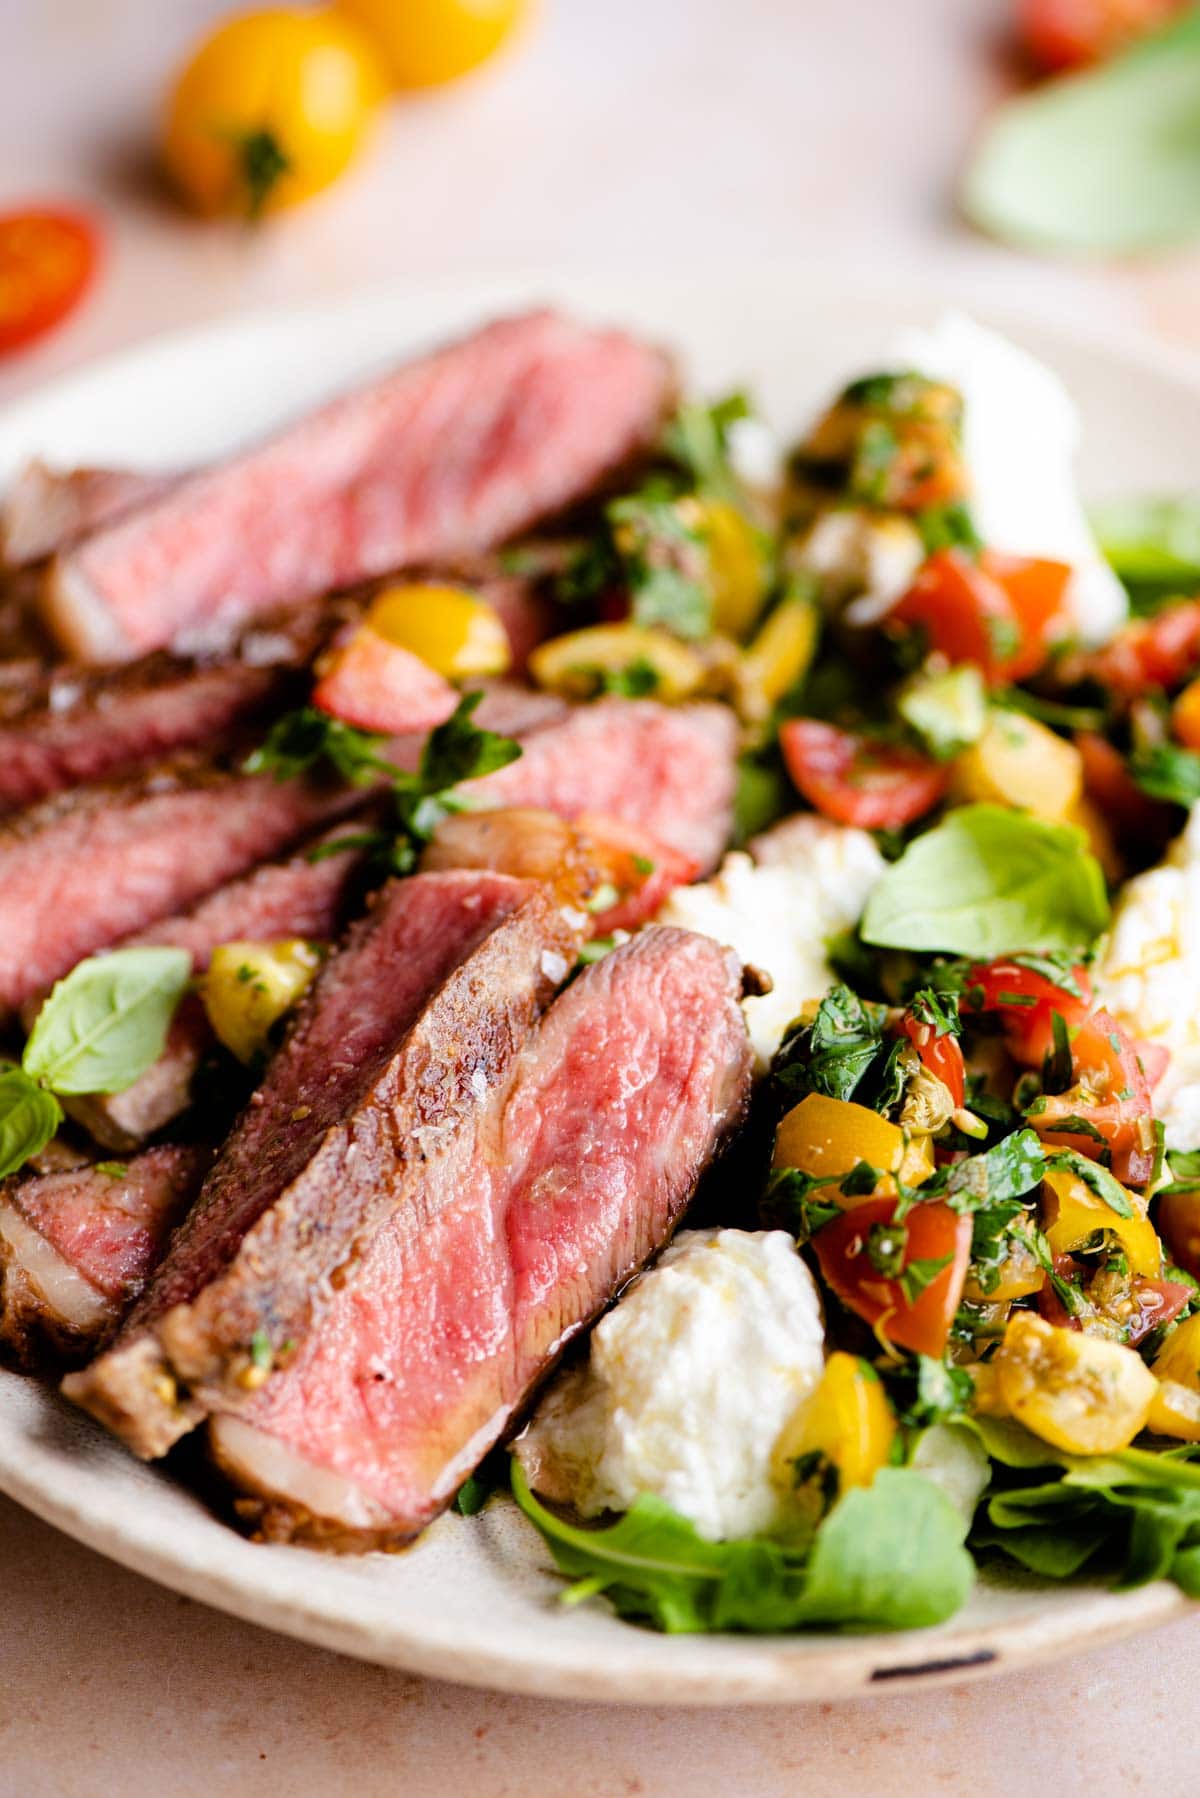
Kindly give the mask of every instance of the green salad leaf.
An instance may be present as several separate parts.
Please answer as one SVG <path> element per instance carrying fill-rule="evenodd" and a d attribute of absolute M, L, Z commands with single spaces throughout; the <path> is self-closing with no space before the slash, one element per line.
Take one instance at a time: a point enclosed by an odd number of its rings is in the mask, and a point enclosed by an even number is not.
<path fill-rule="evenodd" d="M 1200 755 L 1175 743 L 1164 742 L 1134 750 L 1129 759 L 1129 769 L 1138 785 L 1150 797 L 1188 807 L 1200 799 Z"/>
<path fill-rule="evenodd" d="M 530 1490 L 520 1465 L 513 1461 L 512 1487 L 519 1506 L 544 1537 L 560 1571 L 572 1581 L 563 1598 L 569 1604 L 603 1593 L 620 1616 L 674 1633 L 726 1630 L 770 1633 L 810 1626 L 901 1629 L 929 1626 L 950 1616 L 963 1604 L 974 1579 L 973 1561 L 963 1546 L 966 1524 L 935 1482 L 911 1469 L 881 1468 L 870 1487 L 852 1487 L 835 1505 L 817 1529 L 809 1552 L 762 1538 L 712 1544 L 661 1499 L 645 1495 L 613 1525 L 586 1529 L 567 1523 L 541 1505 Z"/>
<path fill-rule="evenodd" d="M 919 951 L 944 951 L 984 960 L 1023 950 L 1067 950 L 1090 944 L 1109 922 L 1109 908 L 1102 871 L 1080 831 L 999 806 L 980 804 L 954 809 L 939 825 L 915 839 L 878 882 L 868 901 L 860 932 L 864 941 L 878 946 Z"/>
<path fill-rule="evenodd" d="M 56 1099 L 42 1088 L 19 1067 L 10 1063 L 0 1063 L 0 1179 L 13 1173 L 50 1141 L 62 1121 L 63 1111 Z"/>
<path fill-rule="evenodd" d="M 21 1061 L 26 1076 L 63 1094 L 118 1093 L 129 1087 L 160 1057 L 172 1017 L 192 975 L 192 958 L 185 949 L 154 946 L 114 950 L 85 960 L 53 988 L 34 1024 Z"/>
<path fill-rule="evenodd" d="M 962 198 L 968 217 L 984 230 L 1020 244 L 1098 253 L 1143 252 L 1200 236 L 1200 13 L 1190 11 L 1181 20 L 1095 70 L 1050 83 L 1003 106 L 985 134 L 966 175 Z"/>
<path fill-rule="evenodd" d="M 1172 497 L 1127 498 L 1107 502 L 1091 509 L 1091 524 L 1104 555 L 1122 582 L 1135 594 L 1189 593 L 1200 587 L 1200 495 L 1181 495 Z"/>

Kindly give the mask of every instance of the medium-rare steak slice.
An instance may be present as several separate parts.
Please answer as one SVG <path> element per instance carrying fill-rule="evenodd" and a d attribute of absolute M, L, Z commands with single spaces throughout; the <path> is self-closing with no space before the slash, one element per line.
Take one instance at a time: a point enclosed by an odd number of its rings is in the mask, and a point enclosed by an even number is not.
<path fill-rule="evenodd" d="M 263 1083 L 230 1138 L 161 1268 L 110 1351 L 63 1388 L 145 1456 L 159 1455 L 228 1393 L 245 1393 L 260 1373 L 263 1350 L 283 1356 L 349 1278 L 381 1222 L 448 1154 L 460 1130 L 506 1072 L 573 961 L 575 932 L 546 889 L 490 872 L 421 875 L 389 884 L 314 984 Z"/>
<path fill-rule="evenodd" d="M 705 1167 L 745 1113 L 752 1061 L 739 1005 L 740 969 L 733 953 L 696 934 L 653 926 L 584 972 L 551 1007 L 503 1084 L 494 1089 L 454 1148 L 380 1229 L 356 1279 L 337 1292 L 323 1321 L 302 1340 L 294 1359 L 236 1407 L 221 1405 L 210 1427 L 219 1464 L 252 1500 L 243 1509 L 271 1539 L 304 1538 L 359 1548 L 405 1541 L 445 1507 L 464 1478 L 503 1433 L 567 1342 L 588 1324 L 672 1233 Z"/>
<path fill-rule="evenodd" d="M 161 1146 L 147 1151 L 126 1164 L 100 1163 L 0 1183 L 0 1351 L 23 1367 L 77 1365 L 95 1352 L 116 1327 L 160 1258 L 170 1232 L 196 1194 L 213 1157 L 210 1150 L 195 1146 Z"/>
<path fill-rule="evenodd" d="M 335 938 L 363 892 L 365 853 L 356 841 L 370 815 L 304 845 L 284 861 L 266 864 L 217 891 L 185 913 L 162 921 L 129 940 L 129 944 L 182 947 L 191 954 L 195 974 L 205 971 L 214 948 L 231 941 L 267 941 L 295 936 L 326 942 Z M 186 997 L 173 1019 L 162 1055 L 136 1082 L 121 1093 L 62 1099 L 66 1110 L 106 1147 L 127 1151 L 162 1129 L 190 1105 L 194 1078 L 214 1040 L 201 999 L 193 995 Z M 350 845 L 341 853 L 332 853 L 334 844 L 345 835 Z"/>
<path fill-rule="evenodd" d="M 21 807 L 77 784 L 104 779 L 145 766 L 181 749 L 209 747 L 235 726 L 280 709 L 303 693 L 301 672 L 331 629 L 323 614 L 311 608 L 267 629 L 247 631 L 224 658 L 192 658 L 156 652 L 122 668 L 96 671 L 66 664 L 40 672 L 28 666 L 0 669 L 0 811 Z"/>
<path fill-rule="evenodd" d="M 613 698 L 579 706 L 522 737 L 523 757 L 472 786 L 476 802 L 551 810 L 572 820 L 586 813 L 606 814 L 637 827 L 688 856 L 705 872 L 718 862 L 731 836 L 738 728 L 731 710 L 713 703 L 668 707 L 653 701 Z"/>
<path fill-rule="evenodd" d="M 282 782 L 221 769 L 196 757 L 184 756 L 124 781 L 63 792 L 0 822 L 0 1016 L 11 1013 L 69 971 L 81 959 L 177 912 L 317 827 L 349 812 L 363 801 L 360 791 L 301 781 Z"/>
<path fill-rule="evenodd" d="M 138 505 L 161 496 L 179 477 L 85 467 L 61 473 L 34 459 L 18 475 L 0 505 L 0 566 L 21 567 L 47 558 L 92 531 L 132 511 Z"/>
<path fill-rule="evenodd" d="M 545 311 L 497 322 L 332 403 L 214 469 L 185 478 L 163 497 L 89 537 L 55 563 L 42 596 L 47 623 L 63 650 L 83 660 L 119 660 L 187 638 L 188 633 L 294 603 L 417 563 L 441 563 L 485 550 L 573 503 L 652 443 L 674 394 L 673 370 L 664 354 L 619 332 L 592 329 Z"/>

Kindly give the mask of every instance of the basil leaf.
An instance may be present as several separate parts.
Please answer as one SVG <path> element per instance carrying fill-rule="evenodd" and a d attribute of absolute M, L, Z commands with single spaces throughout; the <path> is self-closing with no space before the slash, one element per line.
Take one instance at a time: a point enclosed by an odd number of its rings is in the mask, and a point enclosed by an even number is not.
<path fill-rule="evenodd" d="M 24 1051 L 23 1066 L 27 1075 L 63 1094 L 117 1093 L 126 1090 L 160 1057 L 172 1017 L 192 975 L 191 957 L 184 949 L 165 947 L 119 949 L 84 961 L 54 987 L 38 1016 Z"/>
<path fill-rule="evenodd" d="M 314 707 L 306 706 L 281 716 L 272 726 L 263 743 L 242 764 L 247 773 L 270 773 L 279 781 L 293 779 L 326 765 L 341 779 L 352 785 L 369 784 L 383 774 L 396 774 L 396 769 L 379 754 L 387 743 L 387 738 L 362 731 Z"/>
<path fill-rule="evenodd" d="M 1190 13 L 1172 27 L 1140 43 L 1096 71 L 1053 82 L 1002 107 L 984 138 L 967 173 L 962 202 L 972 222 L 1000 237 L 1022 244 L 1097 252 L 1125 253 L 1187 241 L 1200 233 L 1200 136 L 1194 126 L 1200 107 L 1200 14 Z"/>
<path fill-rule="evenodd" d="M 1200 799 L 1200 755 L 1173 743 L 1160 743 L 1133 752 L 1129 759 L 1129 769 L 1139 787 L 1150 797 L 1188 807 Z"/>
<path fill-rule="evenodd" d="M 837 984 L 822 998 L 811 1026 L 798 1025 L 790 1030 L 772 1061 L 772 1074 L 780 1089 L 796 1098 L 811 1092 L 849 1101 L 883 1048 L 883 1009 L 865 1004 L 850 988 Z"/>
<path fill-rule="evenodd" d="M 1108 1170 L 1095 1161 L 1073 1150 L 1060 1150 L 1051 1155 L 1048 1165 L 1052 1168 L 1060 1168 L 1077 1176 L 1114 1212 L 1121 1217 L 1133 1217 L 1134 1209 L 1123 1187 Z"/>
<path fill-rule="evenodd" d="M 1047 1162 L 1038 1137 L 1032 1129 L 1024 1128 L 1006 1137 L 985 1152 L 971 1156 L 950 1166 L 945 1179 L 944 1194 L 947 1203 L 961 1215 L 968 1215 L 984 1207 L 1003 1204 L 1022 1198 L 1041 1183 L 1047 1168 Z"/>
<path fill-rule="evenodd" d="M 0 1065 L 0 1178 L 16 1171 L 33 1155 L 40 1151 L 54 1135 L 63 1117 L 62 1109 L 52 1094 L 46 1092 L 19 1067 L 8 1062 Z"/>
<path fill-rule="evenodd" d="M 1090 943 L 1105 927 L 1110 915 L 1103 874 L 1079 830 L 985 803 L 952 811 L 941 824 L 915 839 L 878 882 L 869 898 L 860 931 L 864 941 L 878 946 L 923 951 L 945 951 L 987 960 L 1020 950 L 1068 950 Z"/>
<path fill-rule="evenodd" d="M 1200 496 L 1186 495 L 1168 498 L 1126 499 L 1112 501 L 1091 509 L 1091 523 L 1105 557 L 1124 584 L 1130 588 L 1190 592 L 1200 586 Z"/>
<path fill-rule="evenodd" d="M 918 675 L 902 689 L 897 700 L 897 711 L 937 760 L 948 760 L 978 740 L 986 726 L 988 713 L 987 693 L 980 670 L 972 664 L 964 663 L 941 673 Z"/>

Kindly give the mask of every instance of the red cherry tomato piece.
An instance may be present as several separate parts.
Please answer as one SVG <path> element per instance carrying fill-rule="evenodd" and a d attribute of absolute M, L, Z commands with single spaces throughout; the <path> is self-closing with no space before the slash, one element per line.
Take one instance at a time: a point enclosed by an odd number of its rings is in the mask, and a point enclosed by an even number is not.
<path fill-rule="evenodd" d="M 639 829 L 606 815 L 584 814 L 574 822 L 593 847 L 619 897 L 593 919 L 593 934 L 606 935 L 618 928 L 632 930 L 652 916 L 675 888 L 693 881 L 700 870 L 696 861 Z"/>
<path fill-rule="evenodd" d="M 907 1234 L 901 1274 L 921 1263 L 947 1263 L 917 1291 L 914 1278 L 914 1298 L 907 1297 L 900 1278 L 888 1278 L 877 1271 L 869 1257 L 869 1237 L 872 1226 L 892 1223 L 897 1200 L 888 1198 L 858 1204 L 819 1230 L 811 1241 L 823 1278 L 841 1300 L 891 1343 L 937 1358 L 943 1354 L 962 1293 L 970 1257 L 972 1230 L 970 1217 L 961 1217 L 938 1201 L 916 1203 L 902 1222 Z M 916 1277 L 930 1270 L 916 1267 Z"/>
<path fill-rule="evenodd" d="M 1142 1185 L 1150 1178 L 1155 1160 L 1150 1085 L 1132 1039 L 1105 1010 L 1098 1010 L 1079 1027 L 1071 1042 L 1075 1084 L 1064 1093 L 1043 1096 L 1040 1110 L 1031 1120 L 1043 1140 L 1096 1159 L 1106 1150 L 1111 1153 L 1112 1171 L 1125 1184 Z M 1089 1127 L 1086 1131 L 1072 1131 L 1068 1124 L 1076 1117 Z"/>
<path fill-rule="evenodd" d="M 428 731 L 446 720 L 453 712 L 458 698 L 451 684 L 409 650 L 392 642 L 364 623 L 348 629 L 320 661 L 312 703 L 332 716 L 362 730 L 391 734 Z"/>
<path fill-rule="evenodd" d="M 947 1087 L 956 1107 L 961 1108 L 965 1101 L 965 1065 L 961 1047 L 956 1037 L 949 1033 L 938 1034 L 932 1026 L 907 1012 L 902 1021 L 903 1031 L 916 1050 L 924 1067 Z"/>
<path fill-rule="evenodd" d="M 1038 66 L 1048 72 L 1056 72 L 1104 60 L 1140 36 L 1163 25 L 1179 11 L 1187 0 L 1018 0 L 1018 31 L 1025 49 Z"/>
<path fill-rule="evenodd" d="M 923 566 L 913 585 L 887 616 L 889 627 L 921 627 L 926 633 L 930 649 L 943 655 L 952 663 L 975 663 L 992 685 L 1022 679 L 1037 671 L 1046 660 L 1051 626 L 1060 613 L 1071 570 L 1064 564 L 985 551 L 976 560 L 960 549 L 938 551 Z"/>
<path fill-rule="evenodd" d="M 1087 659 L 1086 670 L 1099 684 L 1130 700 L 1152 690 L 1171 690 L 1181 685 L 1200 662 L 1200 600 L 1190 599 L 1167 606 L 1152 619 L 1136 619 L 1122 627 L 1113 639 Z"/>
<path fill-rule="evenodd" d="M 99 255 L 99 236 L 89 220 L 76 212 L 51 208 L 0 213 L 0 355 L 24 348 L 57 326 L 78 304 L 94 277 Z"/>
<path fill-rule="evenodd" d="M 1086 968 L 1079 964 L 1071 970 L 1079 994 L 1072 993 L 1045 975 L 1010 961 L 999 960 L 971 967 L 960 1006 L 967 1018 L 977 1011 L 996 1012 L 1001 1019 L 1008 1050 L 1021 1065 L 1039 1070 L 1054 1046 L 1053 1013 L 1060 1013 L 1069 1030 L 1083 1022 L 1092 1005 L 1092 987 Z"/>
<path fill-rule="evenodd" d="M 816 810 L 835 821 L 868 829 L 900 828 L 925 814 L 946 794 L 949 771 L 914 750 L 804 717 L 782 725 L 779 741 L 787 770 L 796 787 Z"/>

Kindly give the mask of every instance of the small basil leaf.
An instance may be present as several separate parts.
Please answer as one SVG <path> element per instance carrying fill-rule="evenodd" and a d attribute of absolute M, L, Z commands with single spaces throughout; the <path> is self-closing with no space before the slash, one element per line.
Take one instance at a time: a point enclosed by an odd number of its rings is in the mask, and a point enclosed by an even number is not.
<path fill-rule="evenodd" d="M 986 960 L 1021 950 L 1067 950 L 1089 943 L 1105 928 L 1110 915 L 1103 874 L 1078 830 L 994 805 L 973 805 L 954 809 L 940 825 L 918 837 L 883 875 L 870 896 L 859 933 L 866 942 L 885 947 L 948 952 Z"/>
<path fill-rule="evenodd" d="M 191 978 L 192 959 L 183 948 L 143 947 L 118 950 L 85 960 L 55 986 L 37 1018 L 23 1056 L 24 1071 L 35 1080 L 64 1094 L 117 1093 L 129 1088 L 160 1056 L 174 1011 Z"/>
<path fill-rule="evenodd" d="M 52 1138 L 62 1120 L 63 1113 L 55 1098 L 41 1088 L 20 1068 L 12 1064 L 0 1064 L 0 1177 L 5 1177 L 17 1170 Z"/>

